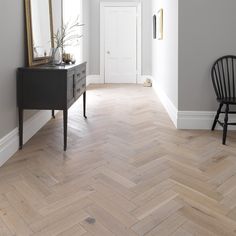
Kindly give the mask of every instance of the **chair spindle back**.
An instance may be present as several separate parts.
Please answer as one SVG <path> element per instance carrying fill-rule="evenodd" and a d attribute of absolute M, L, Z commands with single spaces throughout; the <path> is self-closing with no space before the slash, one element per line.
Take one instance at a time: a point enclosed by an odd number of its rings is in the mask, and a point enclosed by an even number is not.
<path fill-rule="evenodd" d="M 235 80 L 236 74 L 236 56 L 234 56 L 228 55 L 230 56 L 225 56 L 218 59 L 214 64 L 212 68 L 211 74 L 213 85 L 217 98 L 217 99 L 236 98 L 236 78 Z"/>

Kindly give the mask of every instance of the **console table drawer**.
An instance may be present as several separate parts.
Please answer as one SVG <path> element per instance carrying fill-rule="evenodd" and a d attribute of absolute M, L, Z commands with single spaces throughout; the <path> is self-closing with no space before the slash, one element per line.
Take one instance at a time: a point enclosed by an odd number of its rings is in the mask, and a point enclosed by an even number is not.
<path fill-rule="evenodd" d="M 76 82 L 82 79 L 82 78 L 86 77 L 86 66 L 82 65 L 84 66 L 79 66 L 75 68 L 75 80 Z"/>
<path fill-rule="evenodd" d="M 74 73 L 71 73 L 67 75 L 67 102 L 68 102 L 74 99 L 74 82 L 75 84 L 74 79 Z"/>
<path fill-rule="evenodd" d="M 85 92 L 86 88 L 86 78 L 83 78 L 77 82 L 75 88 L 75 99 L 79 98 L 81 94 Z"/>

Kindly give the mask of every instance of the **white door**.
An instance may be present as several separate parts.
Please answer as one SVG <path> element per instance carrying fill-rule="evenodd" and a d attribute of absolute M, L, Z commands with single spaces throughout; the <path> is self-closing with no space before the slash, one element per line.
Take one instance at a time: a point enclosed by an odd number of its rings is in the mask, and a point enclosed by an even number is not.
<path fill-rule="evenodd" d="M 137 79 L 137 7 L 105 7 L 105 72 L 105 83 L 136 83 Z"/>

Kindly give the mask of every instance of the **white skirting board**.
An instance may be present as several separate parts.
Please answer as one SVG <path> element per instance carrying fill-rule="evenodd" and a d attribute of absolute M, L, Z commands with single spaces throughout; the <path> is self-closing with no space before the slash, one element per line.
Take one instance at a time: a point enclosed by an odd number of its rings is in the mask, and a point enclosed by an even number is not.
<path fill-rule="evenodd" d="M 104 84 L 104 80 L 99 76 L 101 75 L 88 75 L 86 78 L 87 86 L 90 84 Z"/>
<path fill-rule="evenodd" d="M 138 77 L 137 82 L 137 84 L 145 84 L 143 83 L 147 80 L 145 79 L 150 79 L 152 81 L 153 80 L 152 76 L 148 75 L 140 75 L 142 76 Z"/>
<path fill-rule="evenodd" d="M 1 166 L 11 157 L 18 151 L 19 147 L 19 140 L 18 127 L 12 131 L 0 140 L 0 166 Z M 35 134 L 51 119 L 51 111 L 39 111 L 33 116 L 31 118 L 24 122 L 24 140 L 23 142 L 25 143 Z"/>
<path fill-rule="evenodd" d="M 212 124 L 215 116 L 215 112 L 210 112 L 204 111 L 206 112 L 200 111 L 178 111 L 178 119 L 177 123 L 178 123 L 177 127 L 180 129 L 192 129 L 207 130 L 211 129 Z"/>
<path fill-rule="evenodd" d="M 176 108 L 172 102 L 161 88 L 156 84 L 154 80 L 153 81 L 153 86 L 154 90 L 157 94 L 160 100 L 170 117 L 172 121 L 177 129 L 198 130 L 210 130 L 212 126 L 216 111 L 180 111 Z M 232 122 L 236 123 L 236 116 L 232 114 L 230 115 L 229 116 L 229 121 Z M 229 130 L 236 130 L 236 126 L 229 126 Z M 222 121 L 224 121 L 224 114 L 221 114 L 220 119 Z M 217 125 L 216 129 L 222 130 L 221 129 L 223 128 L 218 125 Z"/>
<path fill-rule="evenodd" d="M 179 111 L 178 114 L 178 122 L 177 120 L 178 126 L 177 124 L 178 129 L 184 129 L 203 130 L 211 130 L 212 125 L 216 114 L 216 111 Z M 229 117 L 229 122 L 231 122 L 236 123 L 236 117 L 234 114 L 230 114 Z M 231 130 L 236 130 L 236 126 L 229 126 L 228 129 Z M 223 123 L 224 119 L 224 114 L 221 114 L 220 119 Z M 216 128 L 218 130 L 222 130 L 222 126 L 217 125 Z"/>
<path fill-rule="evenodd" d="M 99 75 L 88 75 L 87 78 L 87 85 L 92 84 L 104 84 L 104 79 Z M 137 79 L 137 84 L 143 84 L 146 80 L 147 79 L 151 79 L 152 81 L 152 76 L 148 75 L 141 75 L 143 76 L 139 76 Z"/>
<path fill-rule="evenodd" d="M 167 112 L 170 117 L 176 128 L 178 128 L 178 122 L 177 124 L 178 119 L 177 114 L 178 116 L 178 111 L 174 104 L 172 102 L 169 98 L 161 89 L 153 79 L 152 78 L 153 88 L 154 90 L 158 96 L 160 100 Z"/>

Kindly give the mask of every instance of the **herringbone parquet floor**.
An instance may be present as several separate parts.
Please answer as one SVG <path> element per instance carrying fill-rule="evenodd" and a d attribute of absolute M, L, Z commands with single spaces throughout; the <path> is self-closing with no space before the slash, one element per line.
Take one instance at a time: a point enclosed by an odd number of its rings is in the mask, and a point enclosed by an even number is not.
<path fill-rule="evenodd" d="M 236 235 L 236 132 L 230 132 L 228 138 L 228 146 L 221 146 L 221 132 L 199 131 L 179 131 L 175 129 L 152 89 L 134 85 L 103 85 L 101 86 L 90 86 L 88 93 L 88 121 L 83 120 L 81 109 L 82 105 L 80 101 L 69 111 L 69 125 L 68 150 L 65 154 L 62 150 L 62 117 L 61 112 L 56 116 L 56 120 L 52 120 L 24 146 L 23 150 L 19 152 L 0 169 L 0 235 L 6 236 L 11 235 L 64 236 L 79 235 L 88 236 L 127 236 L 131 235 L 162 236 L 168 235 L 183 236 L 197 235 L 201 236 L 216 235 Z"/>

